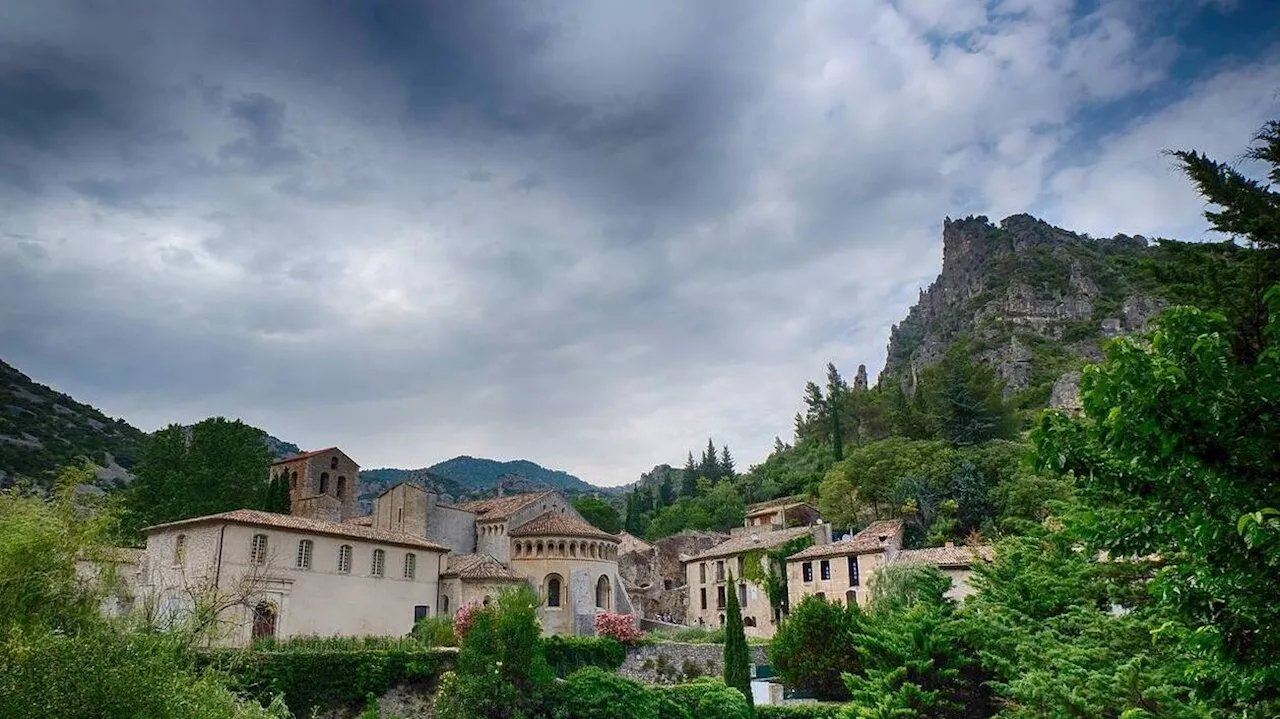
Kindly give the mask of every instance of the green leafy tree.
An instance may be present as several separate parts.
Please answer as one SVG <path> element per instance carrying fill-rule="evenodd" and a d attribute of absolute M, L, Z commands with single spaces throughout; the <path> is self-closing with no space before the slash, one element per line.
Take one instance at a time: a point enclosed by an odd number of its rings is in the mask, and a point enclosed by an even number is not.
<path fill-rule="evenodd" d="M 259 504 L 259 508 L 267 511 L 284 514 L 289 514 L 291 510 L 290 481 L 288 476 L 282 473 L 272 476 L 264 491 L 264 495 Z"/>
<path fill-rule="evenodd" d="M 953 470 L 956 460 L 956 448 L 942 441 L 921 441 L 895 437 L 867 444 L 852 451 L 846 460 L 836 464 L 827 474 L 821 485 L 819 503 L 825 517 L 834 524 L 847 526 L 859 523 L 866 514 L 878 518 L 894 515 L 893 492 L 899 482 L 909 477 L 920 477 L 935 485 L 944 485 Z"/>
<path fill-rule="evenodd" d="M 601 530 L 615 535 L 622 530 L 622 520 L 617 510 L 611 505 L 597 497 L 583 496 L 574 500 L 573 506 L 589 523 Z"/>
<path fill-rule="evenodd" d="M 737 586 L 731 571 L 727 579 L 728 597 L 725 615 L 724 674 L 725 684 L 741 692 L 749 703 L 753 702 L 750 684 L 750 656 L 744 632 L 740 606 L 737 596 Z"/>
<path fill-rule="evenodd" d="M 555 714 L 558 719 L 662 719 L 660 711 L 661 705 L 659 696 L 641 684 L 596 667 L 588 667 L 573 673 L 568 679 L 559 693 L 559 699 Z"/>
<path fill-rule="evenodd" d="M 785 684 L 813 693 L 823 699 L 843 700 L 849 698 L 848 690 L 841 678 L 842 673 L 860 674 L 862 663 L 858 648 L 858 636 L 866 619 L 856 604 L 848 606 L 814 595 L 807 595 L 791 611 L 769 644 L 770 662 Z"/>

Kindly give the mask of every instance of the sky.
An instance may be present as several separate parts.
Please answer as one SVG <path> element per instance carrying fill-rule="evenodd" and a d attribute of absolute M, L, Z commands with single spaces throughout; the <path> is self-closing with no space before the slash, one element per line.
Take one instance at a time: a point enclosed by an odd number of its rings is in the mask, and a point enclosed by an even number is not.
<path fill-rule="evenodd" d="M 1162 151 L 1189 147 L 1235 161 L 1264 121 L 1280 116 L 1280 2 L 1265 0 L 738 0 L 381 2 L 377 0 L 0 1 L 0 357 L 38 380 L 147 430 L 216 415 L 239 417 L 305 449 L 339 445 L 363 466 L 422 467 L 459 454 L 535 461 L 601 485 L 618 485 L 715 440 L 748 466 L 790 435 L 804 384 L 833 362 L 849 377 L 864 363 L 873 378 L 883 363 L 889 330 L 940 270 L 943 218 L 1025 212 L 1087 234 L 1209 239 L 1201 201 Z"/>

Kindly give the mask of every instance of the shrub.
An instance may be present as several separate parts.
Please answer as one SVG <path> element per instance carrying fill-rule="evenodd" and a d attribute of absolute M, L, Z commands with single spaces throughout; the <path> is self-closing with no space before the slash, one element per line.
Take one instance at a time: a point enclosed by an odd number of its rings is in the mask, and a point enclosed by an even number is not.
<path fill-rule="evenodd" d="M 557 719 L 661 719 L 659 695 L 643 685 L 596 667 L 590 667 L 581 670 L 570 676 L 559 693 L 560 698 L 556 712 Z"/>
<path fill-rule="evenodd" d="M 626 645 L 634 645 L 644 637 L 644 632 L 637 627 L 634 619 L 631 615 L 608 612 L 600 612 L 595 617 L 595 628 L 598 635 L 612 638 Z"/>
<path fill-rule="evenodd" d="M 554 668 L 557 676 L 565 677 L 585 667 L 597 667 L 611 671 L 616 670 L 626 660 L 626 649 L 618 640 L 608 637 L 549 636 L 544 638 L 543 643 L 548 663 Z"/>
<path fill-rule="evenodd" d="M 463 640 L 472 627 L 475 621 L 476 614 L 483 609 L 480 605 L 472 603 L 460 607 L 453 618 L 453 629 L 456 636 L 459 641 Z"/>
<path fill-rule="evenodd" d="M 691 626 L 685 628 L 673 630 L 655 631 L 648 634 L 649 638 L 658 641 L 664 641 L 697 644 L 723 644 L 725 636 L 724 627 L 709 628 L 697 626 Z"/>
<path fill-rule="evenodd" d="M 794 704 L 792 705 L 768 705 L 757 707 L 757 719 L 839 719 L 846 705 L 838 704 Z"/>
<path fill-rule="evenodd" d="M 770 644 L 769 653 L 771 664 L 786 684 L 813 693 L 822 698 L 846 699 L 850 694 L 841 679 L 841 672 L 860 672 L 857 634 L 866 620 L 856 605 L 848 607 L 811 594 L 797 604 Z"/>
<path fill-rule="evenodd" d="M 446 616 L 427 617 L 416 623 L 412 631 L 412 637 L 428 647 L 454 647 L 458 645 L 458 638 L 455 633 L 452 619 Z"/>
<path fill-rule="evenodd" d="M 752 707 L 742 693 L 735 689 L 729 687 L 720 680 L 707 678 L 684 684 L 657 688 L 672 704 L 698 719 L 749 719 L 752 715 Z"/>

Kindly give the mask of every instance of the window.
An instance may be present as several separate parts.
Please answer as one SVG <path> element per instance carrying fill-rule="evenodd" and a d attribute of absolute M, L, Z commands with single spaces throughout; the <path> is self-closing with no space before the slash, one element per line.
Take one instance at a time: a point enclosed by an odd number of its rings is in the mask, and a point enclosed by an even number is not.
<path fill-rule="evenodd" d="M 804 562 L 802 566 L 803 581 L 808 583 L 813 581 L 813 567 L 811 562 Z"/>
<path fill-rule="evenodd" d="M 717 609 L 724 609 L 727 604 L 725 587 L 722 585 L 717 587 Z"/>
<path fill-rule="evenodd" d="M 754 617 L 749 616 L 743 618 L 743 627 L 756 627 L 757 625 L 756 621 Z"/>
<path fill-rule="evenodd" d="M 831 577 L 830 564 L 829 560 L 821 560 L 820 565 L 820 575 L 822 580 L 830 580 Z"/>
<path fill-rule="evenodd" d="M 415 623 L 429 617 L 429 606 L 425 605 L 416 605 L 414 608 L 414 621 Z"/>
<path fill-rule="evenodd" d="M 561 581 L 558 575 L 549 575 L 546 581 L 546 606 L 557 608 L 561 606 Z"/>
<path fill-rule="evenodd" d="M 442 615 L 448 615 L 450 602 L 448 596 L 443 596 L 442 594 L 440 608 Z"/>
<path fill-rule="evenodd" d="M 699 565 L 700 573 L 700 583 L 706 583 L 707 579 L 707 567 L 705 561 Z"/>
<path fill-rule="evenodd" d="M 174 553 L 173 560 L 175 564 L 181 564 L 185 562 L 186 540 L 186 534 L 180 534 L 176 536 L 174 544 Z"/>
<path fill-rule="evenodd" d="M 846 606 L 853 606 L 856 602 L 856 590 L 851 589 L 846 591 Z"/>
<path fill-rule="evenodd" d="M 724 565 L 724 561 L 717 561 L 716 566 L 716 577 L 717 581 L 724 581 L 725 576 Z"/>
<path fill-rule="evenodd" d="M 596 607 L 607 610 L 612 611 L 612 585 L 607 575 L 601 575 L 598 579 L 596 585 Z"/>
<path fill-rule="evenodd" d="M 250 563 L 256 565 L 264 565 L 266 562 L 268 547 L 268 539 L 266 534 L 256 534 L 252 536 L 251 548 Z"/>
<path fill-rule="evenodd" d="M 350 573 L 352 561 L 352 546 L 343 544 L 339 547 L 337 570 L 340 573 Z"/>
<path fill-rule="evenodd" d="M 737 559 L 737 577 L 740 578 L 744 576 L 745 572 L 745 557 L 740 555 Z"/>
<path fill-rule="evenodd" d="M 297 472 L 293 470 L 290 474 L 290 489 L 296 489 L 297 485 Z"/>
<path fill-rule="evenodd" d="M 344 498 L 346 485 L 346 477 L 341 475 L 337 477 L 336 495 L 339 499 Z"/>
<path fill-rule="evenodd" d="M 825 593 L 823 592 L 817 592 L 816 595 L 819 599 L 825 599 Z"/>
<path fill-rule="evenodd" d="M 404 511 L 403 507 L 397 508 L 397 523 L 402 525 L 404 520 Z"/>
<path fill-rule="evenodd" d="M 381 549 L 374 549 L 372 556 L 371 576 L 380 577 L 384 576 L 385 560 L 385 551 Z"/>
<path fill-rule="evenodd" d="M 702 610 L 706 610 L 708 608 L 707 601 L 707 591 L 705 587 L 700 589 L 700 605 Z"/>
<path fill-rule="evenodd" d="M 254 641 L 262 639 L 274 638 L 276 633 L 276 609 L 270 602 L 262 601 L 255 606 L 253 612 L 252 632 L 251 636 Z"/>
<path fill-rule="evenodd" d="M 673 581 L 670 579 L 663 579 L 663 586 L 664 590 L 671 590 L 673 587 Z"/>
<path fill-rule="evenodd" d="M 313 541 L 308 539 L 299 540 L 297 551 L 296 560 L 296 567 L 299 569 L 310 570 L 312 566 Z"/>
<path fill-rule="evenodd" d="M 855 556 L 849 556 L 848 558 L 849 582 L 850 586 L 858 586 L 860 582 L 859 575 L 859 568 L 856 554 Z"/>
<path fill-rule="evenodd" d="M 330 469 L 338 469 L 339 460 L 337 456 L 332 456 L 330 462 Z"/>
<path fill-rule="evenodd" d="M 319 479 L 319 483 L 318 494 L 327 494 L 329 476 L 327 472 L 322 472 Z"/>
<path fill-rule="evenodd" d="M 739 607 L 745 607 L 747 602 L 747 588 L 745 583 L 738 585 L 738 591 Z"/>
<path fill-rule="evenodd" d="M 416 575 L 416 555 L 413 553 L 406 553 L 404 561 L 404 578 L 413 580 Z"/>

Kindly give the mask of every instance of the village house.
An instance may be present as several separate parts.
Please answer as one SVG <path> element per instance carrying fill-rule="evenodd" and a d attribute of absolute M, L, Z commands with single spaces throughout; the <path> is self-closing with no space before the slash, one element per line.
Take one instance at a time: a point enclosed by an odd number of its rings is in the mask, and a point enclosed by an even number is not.
<path fill-rule="evenodd" d="M 871 588 L 879 569 L 893 560 L 900 550 L 905 526 L 901 520 L 876 521 L 849 539 L 810 547 L 787 557 L 788 605 L 795 607 L 803 597 L 814 594 L 846 603 L 856 602 L 865 607 L 869 601 Z"/>
<path fill-rule="evenodd" d="M 821 512 L 801 495 L 793 495 L 750 505 L 745 509 L 745 527 L 765 530 L 769 531 L 813 524 L 821 519 Z"/>
<path fill-rule="evenodd" d="M 406 635 L 417 620 L 436 614 L 450 616 L 467 604 L 485 605 L 500 591 L 524 583 L 539 593 L 542 628 L 550 634 L 593 634 L 595 615 L 601 611 L 633 613 L 616 567 L 619 539 L 588 524 L 562 495 L 553 491 L 504 496 L 501 484 L 497 498 L 454 504 L 416 484 L 402 483 L 381 493 L 370 515 L 356 515 L 358 465 L 336 447 L 284 459 L 272 466 L 272 476 L 288 478 L 292 513 L 286 515 L 245 509 L 146 527 L 147 546 L 139 561 L 137 586 L 148 608 L 159 617 L 189 615 L 199 602 L 216 604 L 224 629 L 217 642 L 237 646 L 258 638 L 309 635 Z"/>
<path fill-rule="evenodd" d="M 968 546 L 958 547 L 949 541 L 942 547 L 900 551 L 893 562 L 901 564 L 927 564 L 936 567 L 952 580 L 952 584 L 945 596 L 957 600 L 962 600 L 976 591 L 971 584 L 973 568 L 981 563 L 990 563 L 994 556 L 994 549 L 989 545 Z"/>

